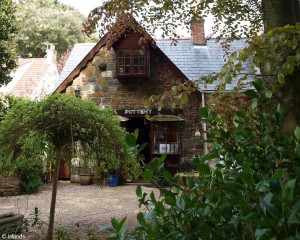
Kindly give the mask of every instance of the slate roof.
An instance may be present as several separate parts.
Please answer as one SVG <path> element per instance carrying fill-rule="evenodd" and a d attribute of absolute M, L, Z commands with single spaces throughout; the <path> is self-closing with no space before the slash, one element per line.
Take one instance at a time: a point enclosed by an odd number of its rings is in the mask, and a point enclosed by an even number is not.
<path fill-rule="evenodd" d="M 215 39 L 209 39 L 205 46 L 194 45 L 191 39 L 180 39 L 176 45 L 172 45 L 172 40 L 160 40 L 156 41 L 157 45 L 169 58 L 185 75 L 189 80 L 193 81 L 197 80 L 202 77 L 214 73 L 218 73 L 221 69 L 225 62 L 224 59 L 225 50 L 221 46 Z M 233 42 L 231 47 L 230 52 L 234 52 L 243 48 L 246 47 L 245 38 L 237 41 Z M 199 88 L 203 91 L 213 91 L 219 83 L 214 83 L 208 85 L 200 84 Z M 236 86 L 237 82 L 237 78 L 233 80 L 232 84 L 226 84 L 226 90 L 232 90 Z M 249 69 L 248 62 L 243 66 Z"/>
<path fill-rule="evenodd" d="M 75 68 L 83 59 L 92 49 L 96 44 L 97 43 L 76 43 L 73 48 L 69 57 L 59 77 L 59 79 L 56 86 L 55 85 L 55 89 L 64 81 Z"/>
<path fill-rule="evenodd" d="M 156 40 L 156 44 L 165 54 L 181 71 L 189 80 L 194 81 L 199 79 L 200 77 L 219 72 L 224 63 L 224 53 L 225 53 L 220 44 L 213 39 L 208 40 L 206 46 L 201 46 L 193 45 L 192 39 L 179 39 L 176 46 L 171 44 L 172 40 Z M 92 49 L 96 43 L 81 43 L 75 45 L 65 66 L 60 76 L 58 83 L 54 89 L 54 92 L 69 75 Z M 245 40 L 240 40 L 232 43 L 231 52 L 246 47 Z M 217 82 L 206 86 L 202 85 L 199 86 L 200 90 L 205 91 L 213 91 L 217 85 Z M 235 79 L 232 84 L 227 84 L 226 90 L 231 90 L 237 84 Z"/>

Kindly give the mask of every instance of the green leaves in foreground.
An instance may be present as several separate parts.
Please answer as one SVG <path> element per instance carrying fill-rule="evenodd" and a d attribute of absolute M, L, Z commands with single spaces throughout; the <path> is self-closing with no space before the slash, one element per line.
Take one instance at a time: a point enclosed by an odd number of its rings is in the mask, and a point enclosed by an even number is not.
<path fill-rule="evenodd" d="M 111 240 L 123 240 L 127 239 L 126 236 L 127 229 L 128 227 L 125 223 L 127 218 L 126 217 L 124 218 L 119 222 L 118 221 L 114 216 L 111 220 L 111 226 L 100 226 L 99 229 L 103 231 L 109 231 L 115 234 L 114 235 L 114 236 L 106 238 L 106 239 Z"/>
<path fill-rule="evenodd" d="M 145 168 L 143 179 L 151 181 L 156 188 L 148 194 L 141 186 L 137 186 L 136 191 L 141 209 L 137 216 L 138 226 L 128 235 L 128 239 L 145 239 L 149 240 L 164 239 L 200 239 L 204 240 L 235 239 L 256 240 L 283 239 L 300 239 L 300 185 L 298 177 L 300 173 L 299 160 L 300 127 L 296 128 L 291 136 L 284 136 L 279 133 L 285 111 L 281 105 L 275 106 L 273 112 L 262 110 L 270 108 L 271 92 L 264 92 L 265 84 L 261 81 L 256 84 L 257 92 L 251 92 L 252 96 L 257 96 L 249 111 L 239 110 L 233 119 L 234 123 L 231 128 L 225 125 L 222 117 L 209 114 L 209 110 L 204 108 L 200 110 L 201 118 L 208 126 L 208 141 L 212 146 L 211 152 L 206 155 L 196 157 L 193 161 L 195 171 L 179 173 L 173 177 L 164 170 L 164 161 L 166 155 L 153 159 Z"/>

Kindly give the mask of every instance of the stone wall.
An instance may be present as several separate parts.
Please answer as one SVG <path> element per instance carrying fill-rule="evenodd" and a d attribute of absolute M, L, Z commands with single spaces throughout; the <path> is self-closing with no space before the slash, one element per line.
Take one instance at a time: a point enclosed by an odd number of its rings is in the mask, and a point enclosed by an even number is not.
<path fill-rule="evenodd" d="M 74 80 L 72 85 L 66 89 L 66 94 L 75 95 L 74 90 L 79 86 L 81 89 L 81 98 L 86 99 L 91 99 L 98 107 L 110 107 L 116 110 L 121 109 L 139 109 L 145 107 L 145 102 L 151 95 L 158 95 L 169 89 L 173 86 L 181 83 L 181 79 L 179 79 L 162 59 L 160 59 L 159 55 L 155 49 L 151 49 L 150 54 L 150 79 L 137 78 L 127 79 L 116 79 L 116 55 L 113 49 L 108 50 L 103 47 L 80 73 Z M 199 101 L 194 95 L 190 97 L 190 103 L 184 109 L 182 117 L 186 120 L 181 128 L 182 143 L 182 159 L 190 159 L 202 152 L 202 143 L 194 137 L 195 129 L 195 118 L 198 114 L 198 110 L 200 105 Z"/>
<path fill-rule="evenodd" d="M 19 178 L 17 177 L 0 177 L 0 196 L 12 196 L 19 195 L 20 193 L 20 185 L 21 183 Z"/>

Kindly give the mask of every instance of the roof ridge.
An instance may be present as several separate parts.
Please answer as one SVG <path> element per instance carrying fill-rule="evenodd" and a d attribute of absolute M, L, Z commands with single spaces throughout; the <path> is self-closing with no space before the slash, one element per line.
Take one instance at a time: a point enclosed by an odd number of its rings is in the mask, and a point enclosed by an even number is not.
<path fill-rule="evenodd" d="M 158 38 L 154 40 L 158 41 L 173 41 L 173 39 L 165 38 Z M 191 40 L 191 37 L 184 37 L 182 38 L 174 39 L 175 41 L 178 40 Z"/>

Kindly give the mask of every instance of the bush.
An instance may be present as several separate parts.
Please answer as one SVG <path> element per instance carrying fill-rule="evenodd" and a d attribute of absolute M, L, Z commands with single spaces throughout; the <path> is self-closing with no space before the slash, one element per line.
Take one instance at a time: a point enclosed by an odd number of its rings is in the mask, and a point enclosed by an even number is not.
<path fill-rule="evenodd" d="M 154 181 L 159 189 L 159 195 L 143 193 L 139 185 L 136 190 L 140 205 L 148 211 L 140 212 L 137 216 L 139 225 L 132 234 L 125 231 L 125 221 L 118 222 L 114 219 L 112 229 L 116 237 L 122 235 L 122 239 L 249 239 L 300 239 L 300 187 L 298 177 L 300 173 L 300 127 L 296 128 L 292 136 L 283 136 L 280 132 L 283 117 L 286 113 L 279 104 L 272 112 L 270 94 L 266 94 L 263 82 L 257 82 L 255 86 L 257 91 L 251 91 L 247 93 L 254 97 L 252 105 L 249 112 L 239 110 L 233 120 L 233 128 L 227 128 L 221 116 L 212 116 L 207 108 L 200 109 L 201 118 L 209 125 L 209 142 L 214 145 L 212 150 L 209 154 L 193 159 L 199 173 L 199 177 L 191 176 L 186 178 L 182 184 L 179 177 L 173 177 L 163 170 L 165 155 L 150 162 L 143 174 L 143 179 Z M 162 175 L 170 188 L 164 188 L 158 183 Z M 215 166 L 211 167 L 213 161 Z"/>
<path fill-rule="evenodd" d="M 36 192 L 41 184 L 41 177 L 47 161 L 50 161 L 53 154 L 53 148 L 47 139 L 45 135 L 41 135 L 34 131 L 33 130 L 30 134 L 24 135 L 12 144 L 2 144 L 1 152 L 0 171 L 0 175 L 6 176 L 13 175 L 17 175 L 21 177 L 22 191 L 24 193 L 31 193 Z M 6 97 L 0 101 L 0 122 L 4 121 L 5 117 L 18 105 L 23 106 L 28 100 L 21 99 L 10 97 Z M 21 114 L 17 112 L 16 114 Z"/>
<path fill-rule="evenodd" d="M 5 153 L 7 152 L 3 149 L 0 149 L 0 159 L 1 157 L 0 166 L 0 176 L 2 176 L 7 177 L 5 176 L 10 176 L 14 175 L 14 171 L 15 167 L 13 160 L 13 155 L 12 153 L 8 154 Z"/>
<path fill-rule="evenodd" d="M 37 192 L 40 186 L 42 185 L 41 176 L 38 172 L 34 171 L 34 169 L 30 169 L 26 170 L 23 170 L 21 177 L 21 189 L 22 193 L 26 193 L 28 194 Z"/>

